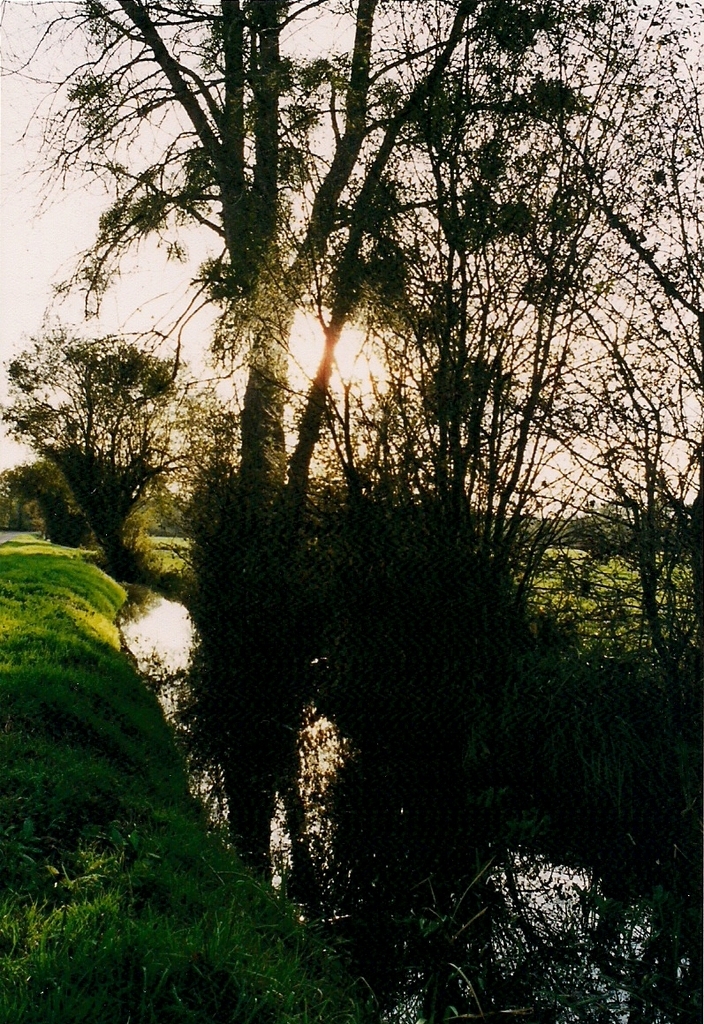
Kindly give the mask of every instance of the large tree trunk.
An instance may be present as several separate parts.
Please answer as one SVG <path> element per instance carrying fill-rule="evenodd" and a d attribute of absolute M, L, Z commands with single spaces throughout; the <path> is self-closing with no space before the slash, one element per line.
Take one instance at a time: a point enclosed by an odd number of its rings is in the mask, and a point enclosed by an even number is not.
<path fill-rule="evenodd" d="M 226 112 L 230 123 L 223 136 L 228 152 L 227 169 L 233 174 L 233 190 L 227 181 L 222 181 L 223 217 L 227 246 L 235 281 L 245 296 L 249 294 L 255 314 L 250 329 L 250 365 L 241 421 L 241 474 L 242 492 L 252 504 L 269 504 L 273 491 L 283 483 L 285 456 L 283 420 L 288 336 L 293 316 L 281 295 L 276 247 L 279 198 L 279 109 L 281 78 L 279 43 L 280 24 L 288 4 L 279 0 L 253 0 L 249 8 L 250 55 L 248 80 L 253 94 L 255 161 L 252 188 L 247 192 L 244 165 L 245 20 L 239 4 L 222 3 L 224 21 L 229 33 L 226 54 L 228 73 Z"/>
<path fill-rule="evenodd" d="M 120 530 L 100 538 L 106 561 L 106 568 L 109 575 L 120 582 L 133 583 L 139 581 L 141 574 L 138 558 L 135 553 L 124 541 Z"/>
<path fill-rule="evenodd" d="M 284 412 L 286 389 L 286 356 L 291 317 L 287 317 L 277 328 L 270 325 L 256 342 L 250 365 L 241 418 L 241 443 L 240 480 L 243 498 L 248 502 L 253 513 L 257 506 L 268 507 L 284 482 L 286 457 L 284 427 Z"/>

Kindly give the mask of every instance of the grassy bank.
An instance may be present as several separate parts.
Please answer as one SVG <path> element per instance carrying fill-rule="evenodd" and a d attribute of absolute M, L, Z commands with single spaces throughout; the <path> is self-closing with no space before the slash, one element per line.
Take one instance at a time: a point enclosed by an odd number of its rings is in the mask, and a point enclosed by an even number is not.
<path fill-rule="evenodd" d="M 0 861 L 3 883 L 0 893 L 0 1022 L 117 1024 L 327 1022 L 360 1021 L 344 972 L 280 897 L 248 876 L 230 850 L 206 830 L 199 810 L 189 796 L 183 766 L 153 694 L 146 690 L 120 651 L 114 617 L 125 596 L 121 588 L 74 552 L 40 542 L 0 544 Z"/>

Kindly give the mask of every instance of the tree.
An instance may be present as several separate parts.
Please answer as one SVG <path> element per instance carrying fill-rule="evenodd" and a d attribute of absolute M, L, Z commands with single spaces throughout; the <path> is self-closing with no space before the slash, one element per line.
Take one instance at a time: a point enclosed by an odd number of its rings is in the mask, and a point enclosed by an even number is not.
<path fill-rule="evenodd" d="M 319 603 L 326 609 L 315 655 L 323 665 L 312 702 L 336 723 L 352 749 L 330 790 L 330 844 L 316 855 L 316 834 L 300 835 L 292 825 L 295 894 L 313 915 L 337 924 L 378 999 L 389 1009 L 400 999 L 423 992 L 423 1017 L 440 1021 L 450 1006 L 469 1015 L 474 1005 L 455 966 L 475 942 L 488 950 L 501 901 L 474 878 L 496 853 L 510 808 L 509 771 L 490 737 L 491 724 L 525 712 L 513 695 L 518 665 L 531 645 L 517 578 L 529 579 L 540 487 L 553 411 L 559 399 L 579 317 L 574 300 L 592 248 L 583 240 L 591 209 L 570 188 L 573 159 L 535 121 L 531 54 L 500 51 L 490 52 L 497 78 L 487 83 L 481 57 L 466 51 L 407 125 L 406 143 L 415 155 L 412 175 L 401 157 L 390 162 L 381 184 L 394 222 L 379 226 L 366 251 L 365 314 L 385 356 L 386 380 L 372 409 L 329 409 L 348 493 L 335 525 L 321 512 L 308 556 L 309 577 L 325 581 Z M 497 968 L 488 998 L 497 1010 L 511 1007 L 508 981 Z M 510 650 L 499 638 L 511 635 Z"/>
<path fill-rule="evenodd" d="M 84 171 L 110 183 L 116 198 L 101 220 L 99 236 L 78 275 L 93 298 L 101 293 L 120 254 L 149 234 L 163 238 L 177 257 L 181 251 L 173 228 L 184 222 L 211 230 L 219 248 L 200 270 L 200 287 L 224 310 L 214 345 L 225 365 L 244 357 L 249 369 L 228 483 L 233 495 L 218 504 L 230 519 L 218 535 L 206 528 L 195 540 L 207 546 L 196 561 L 204 567 L 193 608 L 209 680 L 220 689 L 213 702 L 235 727 L 243 701 L 250 734 L 256 723 L 262 751 L 271 749 L 272 696 L 257 675 L 267 658 L 273 624 L 249 613 L 251 594 L 241 587 L 247 562 L 269 564 L 272 551 L 293 552 L 306 503 L 311 460 L 321 432 L 336 343 L 359 300 L 365 265 L 361 248 L 374 227 L 368 211 L 383 208 L 378 182 L 412 112 L 436 88 L 474 18 L 478 36 L 491 33 L 489 13 L 495 4 L 478 0 L 442 0 L 432 10 L 390 3 L 384 20 L 380 0 L 358 0 L 352 8 L 335 2 L 205 2 L 89 2 L 55 17 L 48 34 L 77 31 L 89 55 L 59 88 L 61 99 L 46 130 L 54 172 Z M 304 405 L 287 466 L 284 435 L 285 371 L 288 334 L 294 310 L 306 304 L 318 314 L 324 337 L 323 358 Z M 283 48 L 302 20 L 318 11 L 348 17 L 353 39 L 348 53 L 298 59 Z M 247 836 L 246 815 L 232 826 L 248 856 L 260 866 L 268 860 L 267 828 Z M 233 810 L 262 800 L 261 778 L 247 781 L 246 773 L 229 782 Z M 227 637 L 211 632 L 223 594 L 229 594 Z M 229 654 L 248 652 L 236 684 L 228 673 Z M 248 551 L 243 565 L 236 565 L 222 544 L 234 544 L 234 559 Z M 289 576 L 285 565 L 271 577 L 272 584 Z M 274 785 L 269 774 L 267 804 L 272 802 Z M 296 721 L 282 724 L 295 736 Z M 246 644 L 238 631 L 248 622 Z"/>
<path fill-rule="evenodd" d="M 26 528 L 27 506 L 32 504 L 39 511 L 40 521 L 31 528 L 40 528 L 53 543 L 76 547 L 90 540 L 90 529 L 83 515 L 77 507 L 69 486 L 58 468 L 50 462 L 41 460 L 7 470 L 0 477 L 4 502 L 15 509 L 14 518 L 20 525 L 12 528 Z"/>
<path fill-rule="evenodd" d="M 381 184 L 395 218 L 368 243 L 385 242 L 385 273 L 365 278 L 371 319 L 386 351 L 388 376 L 376 407 L 352 410 L 348 388 L 343 408 L 328 410 L 349 491 L 346 523 L 338 523 L 335 542 L 341 565 L 334 569 L 319 660 L 326 666 L 314 702 L 336 721 L 354 751 L 333 787 L 331 841 L 301 886 L 311 913 L 338 923 L 378 996 L 393 1005 L 411 972 L 401 950 L 413 949 L 413 984 L 427 979 L 425 1017 L 440 1019 L 447 1006 L 476 1009 L 453 964 L 461 963 L 459 935 L 481 947 L 482 977 L 493 971 L 488 1000 L 522 988 L 516 971 L 501 963 L 501 920 L 510 918 L 507 894 L 474 891 L 462 909 L 485 914 L 475 936 L 454 913 L 476 852 L 494 856 L 511 879 L 518 845 L 536 872 L 547 849 L 553 862 L 587 866 L 616 903 L 613 960 L 603 952 L 600 970 L 622 970 L 637 1015 L 649 963 L 657 980 L 646 999 L 668 1009 L 684 1007 L 697 971 L 678 963 L 683 942 L 696 964 L 697 921 L 685 908 L 698 848 L 692 765 L 699 746 L 691 668 L 693 605 L 671 586 L 658 608 L 657 591 L 686 567 L 688 543 L 675 550 L 676 514 L 664 505 L 656 468 L 668 475 L 672 498 L 685 499 L 666 459 L 658 406 L 634 410 L 633 378 L 668 402 L 681 440 L 691 437 L 681 395 L 678 407 L 676 348 L 661 332 L 662 360 L 643 357 L 648 339 L 626 313 L 640 285 L 629 275 L 610 297 L 599 284 L 611 230 L 595 180 L 583 175 L 582 155 L 563 140 L 591 110 L 588 84 L 548 79 L 543 73 L 492 105 L 484 119 L 472 107 L 473 93 L 448 73 L 439 92 L 414 120 L 413 175 L 390 162 Z M 495 569 L 503 554 L 515 570 L 525 568 L 525 550 L 515 538 L 534 532 L 533 510 L 551 444 L 574 448 L 575 435 L 596 444 L 619 476 L 634 491 L 643 469 L 652 491 L 638 505 L 639 565 L 657 647 L 666 632 L 675 661 L 666 673 L 633 652 L 570 651 L 575 638 L 531 651 L 510 584 Z M 623 939 L 625 916 L 642 900 L 646 915 L 666 912 L 670 919 L 650 940 L 641 964 Z M 593 322 L 613 312 L 617 329 L 598 337 L 622 378 L 599 381 Z M 563 964 L 560 939 L 522 922 L 528 950 Z M 494 640 L 508 621 L 515 657 L 531 667 L 523 674 Z M 600 385 L 580 417 L 571 388 L 576 377 L 582 389 Z M 662 778 L 643 784 L 642 767 L 649 752 Z M 415 945 L 414 927 L 449 941 Z M 574 757 L 569 744 L 581 754 L 563 784 L 556 777 Z M 477 543 L 491 556 L 491 572 L 477 555 Z M 429 151 L 429 166 L 421 162 L 420 131 Z M 319 523 L 317 548 L 331 543 Z M 555 726 L 560 717 L 571 724 L 567 734 Z M 684 700 L 668 682 L 678 677 Z"/>
<path fill-rule="evenodd" d="M 179 410 L 186 392 L 176 380 L 174 360 L 145 353 L 130 342 L 114 337 L 93 340 L 73 339 L 60 330 L 42 337 L 8 365 L 12 402 L 2 412 L 13 434 L 29 443 L 39 455 L 59 469 L 84 517 L 101 545 L 109 571 L 120 580 L 134 580 L 138 574 L 137 560 L 126 535 L 127 521 L 153 483 L 175 469 L 181 459 L 176 449 Z"/>
<path fill-rule="evenodd" d="M 589 198 L 573 189 L 573 159 L 534 120 L 551 102 L 536 92 L 531 63 L 523 57 L 524 68 L 513 68 L 513 94 L 501 91 L 481 112 L 476 112 L 476 68 L 465 66 L 444 83 L 443 93 L 418 116 L 417 139 L 425 148 L 431 182 L 427 209 L 418 212 L 407 201 L 407 213 L 396 221 L 398 248 L 407 267 L 402 289 L 370 312 L 371 325 L 385 346 L 388 380 L 381 407 L 386 458 L 368 461 L 369 472 L 379 475 L 385 462 L 391 474 L 406 474 L 405 486 L 443 503 L 456 523 L 468 518 L 479 545 L 516 563 L 519 534 L 536 535 L 532 525 L 541 518 L 541 478 L 552 455 L 552 419 L 561 403 L 582 317 L 577 303 L 582 275 L 587 274 L 595 246 L 587 233 L 591 212 Z"/>
<path fill-rule="evenodd" d="M 702 235 L 704 227 L 698 186 L 704 161 L 704 128 L 701 109 L 702 73 L 700 58 L 703 46 L 701 8 L 698 3 L 662 3 L 612 14 L 613 34 L 608 48 L 591 47 L 569 83 L 571 90 L 587 95 L 590 87 L 598 101 L 577 108 L 574 117 L 555 124 L 564 148 L 573 154 L 575 171 L 593 195 L 594 227 L 603 237 L 585 285 L 585 336 L 592 340 L 591 365 L 574 384 L 577 432 L 593 442 L 581 448 L 580 457 L 594 468 L 594 478 L 603 480 L 602 467 L 606 467 L 613 494 L 628 514 L 637 550 L 644 611 L 654 646 L 676 676 L 679 654 L 666 654 L 656 592 L 669 558 L 658 566 L 662 535 L 656 521 L 669 520 L 669 538 L 679 549 L 679 561 L 689 562 L 694 625 L 685 646 L 698 642 L 700 659 L 694 675 L 700 680 L 704 661 L 704 523 L 704 329 Z"/>
<path fill-rule="evenodd" d="M 617 825 L 635 839 L 632 855 L 602 867 L 605 888 L 658 903 L 659 893 L 666 893 L 663 925 L 644 954 L 643 975 L 657 965 L 659 996 L 671 1014 L 687 1016 L 687 988 L 701 968 L 701 922 L 684 909 L 701 890 L 701 873 L 692 867 L 701 859 L 701 793 L 694 766 L 701 760 L 701 700 L 704 623 L 702 616 L 704 438 L 704 318 L 702 314 L 702 223 L 700 183 L 704 151 L 701 111 L 701 4 L 658 4 L 613 11 L 609 45 L 590 40 L 567 83 L 572 94 L 588 98 L 554 126 L 564 148 L 574 156 L 575 174 L 594 199 L 591 231 L 601 239 L 583 285 L 584 334 L 581 342 L 582 370 L 569 387 L 564 419 L 555 417 L 554 427 L 591 478 L 591 494 L 618 507 L 616 522 L 627 541 L 622 553 L 634 570 L 641 628 L 622 660 L 623 694 L 631 688 L 628 675 L 648 667 L 637 697 L 652 704 L 641 719 L 634 711 L 621 716 L 648 750 L 670 782 L 660 796 L 654 784 L 633 801 L 664 808 L 657 828 L 671 837 L 655 856 L 657 837 L 648 827 Z M 608 673 L 608 657 L 600 671 Z"/>
<path fill-rule="evenodd" d="M 282 553 L 293 549 L 307 499 L 311 460 L 322 430 L 336 343 L 344 326 L 359 306 L 369 268 L 367 253 L 385 219 L 384 171 L 415 114 L 436 91 L 456 54 L 469 44 L 478 50 L 499 31 L 504 45 L 519 52 L 531 46 L 543 22 L 540 3 L 523 12 L 515 40 L 510 29 L 512 4 L 466 0 L 443 0 L 432 7 L 359 0 L 348 15 L 353 41 L 346 57 L 330 53 L 304 61 L 286 52 L 286 41 L 307 13 L 348 11 L 335 3 L 242 2 L 157 4 L 124 0 L 76 5 L 76 21 L 61 16 L 53 22 L 56 29 L 75 27 L 88 44 L 88 59 L 70 76 L 46 135 L 57 166 L 64 171 L 83 169 L 110 182 L 117 199 L 102 218 L 97 243 L 81 269 L 88 292 L 96 296 L 109 278 L 113 263 L 129 246 L 149 234 L 161 235 L 178 255 L 174 225 L 192 222 L 212 231 L 222 250 L 200 270 L 201 287 L 224 307 L 215 347 L 227 363 L 243 352 L 249 367 L 230 482 L 235 500 L 222 504 L 240 525 L 231 536 L 236 551 L 259 549 L 263 565 L 280 542 Z M 307 304 L 318 315 L 324 335 L 323 358 L 304 405 L 286 466 L 283 424 L 285 353 L 293 310 Z M 205 530 L 201 595 L 232 593 L 230 624 L 235 652 L 244 649 L 234 633 L 248 620 L 251 666 L 242 665 L 242 680 L 255 680 L 269 646 L 270 623 L 254 622 L 235 597 L 242 574 L 223 554 L 220 538 Z M 201 643 L 223 661 L 223 687 L 233 691 L 222 634 L 208 639 L 215 610 L 206 603 L 195 611 Z M 266 688 L 256 686 L 262 726 L 272 718 Z M 244 681 L 236 691 L 220 695 L 220 700 L 249 702 Z M 262 828 L 257 843 L 256 861 L 267 860 L 268 846 Z M 152 128 L 163 125 L 163 147 L 154 154 Z M 329 155 L 316 156 L 320 136 L 329 146 Z M 243 780 L 230 789 L 240 805 Z M 262 733 L 262 750 L 271 746 Z"/>
<path fill-rule="evenodd" d="M 287 338 L 294 307 L 308 301 L 320 314 L 329 309 L 324 357 L 310 396 L 288 475 L 295 504 L 304 500 L 308 469 L 321 424 L 321 396 L 326 391 L 335 343 L 359 295 L 360 247 L 368 227 L 367 213 L 378 192 L 378 181 L 412 109 L 434 88 L 462 40 L 470 19 L 483 5 L 475 0 L 447 0 L 436 7 L 434 38 L 414 40 L 427 17 L 413 10 L 400 62 L 395 47 L 393 17 L 377 29 L 379 0 L 357 0 L 350 22 L 355 34 L 350 55 L 298 60 L 282 51 L 282 39 L 317 8 L 337 14 L 338 5 L 326 2 L 248 2 L 155 4 L 128 0 L 83 3 L 55 19 L 49 31 L 78 31 L 88 45 L 88 58 L 63 84 L 63 104 L 48 123 L 46 137 L 57 168 L 64 172 L 83 170 L 111 183 L 117 198 L 102 218 L 98 238 L 79 275 L 93 298 L 105 288 L 118 257 L 138 240 L 152 233 L 165 238 L 174 256 L 182 253 L 173 226 L 193 222 L 211 231 L 223 249 L 202 268 L 201 284 L 225 308 L 218 346 L 228 359 L 242 339 L 250 371 L 242 410 L 239 475 L 253 496 L 281 483 L 286 473 L 282 419 Z M 314 135 L 322 129 L 332 145 L 331 158 L 310 159 Z M 165 126 L 163 149 L 154 152 L 153 126 Z"/>
<path fill-rule="evenodd" d="M 19 491 L 15 487 L 15 470 L 5 470 L 0 476 L 0 520 L 3 524 L 3 528 L 10 530 L 32 531 L 43 529 L 43 519 L 41 511 L 35 501 L 26 499 L 22 487 Z"/>

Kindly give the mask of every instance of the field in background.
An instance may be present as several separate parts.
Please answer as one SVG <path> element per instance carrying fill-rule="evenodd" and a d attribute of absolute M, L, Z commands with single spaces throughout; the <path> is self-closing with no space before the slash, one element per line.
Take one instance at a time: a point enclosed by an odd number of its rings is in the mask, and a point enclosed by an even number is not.
<path fill-rule="evenodd" d="M 547 550 L 541 570 L 533 582 L 530 599 L 530 608 L 537 621 L 551 614 L 562 627 L 573 630 L 581 641 L 606 649 L 635 650 L 649 645 L 648 632 L 643 617 L 641 584 L 635 566 L 622 556 L 598 558 L 583 549 L 566 547 Z M 673 573 L 668 593 L 660 592 L 659 599 L 662 608 L 666 600 L 676 600 L 678 614 L 683 615 L 691 608 L 691 571 L 679 566 Z"/>

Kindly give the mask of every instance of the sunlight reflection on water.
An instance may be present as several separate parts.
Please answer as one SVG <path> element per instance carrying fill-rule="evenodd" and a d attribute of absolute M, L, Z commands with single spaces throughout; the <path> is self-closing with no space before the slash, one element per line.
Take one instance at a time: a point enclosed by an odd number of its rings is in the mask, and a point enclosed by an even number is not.
<path fill-rule="evenodd" d="M 144 589 L 131 588 L 129 601 L 120 617 L 119 624 L 124 643 L 136 659 L 141 672 L 148 672 L 150 664 L 157 658 L 168 672 L 183 670 L 188 666 L 194 636 L 194 629 L 189 613 L 183 604 L 162 597 Z"/>

